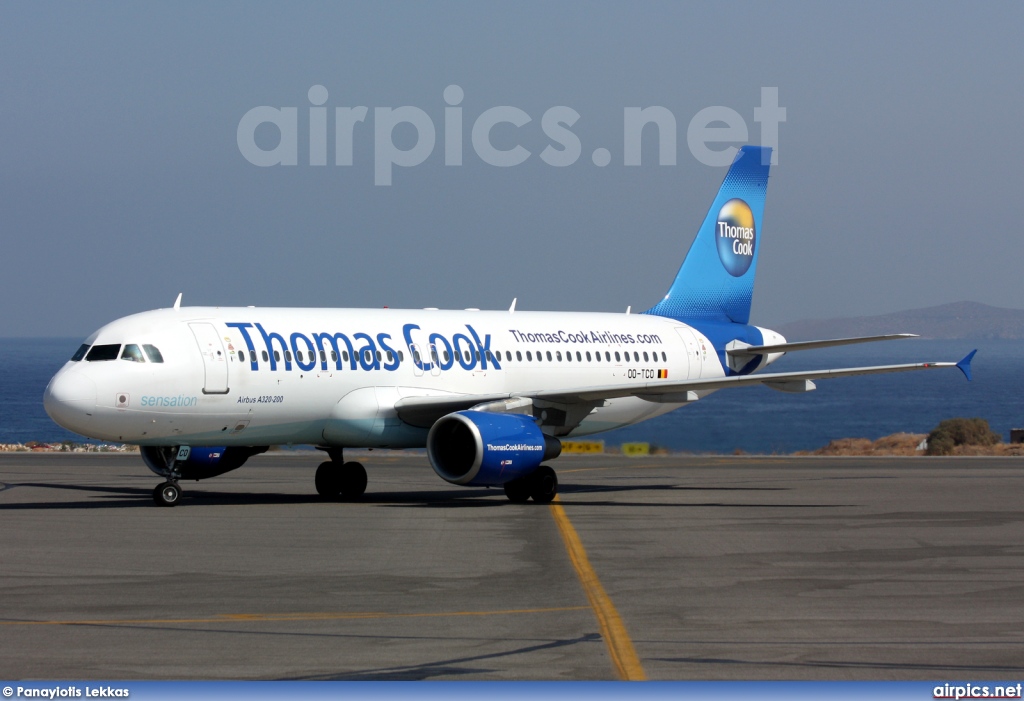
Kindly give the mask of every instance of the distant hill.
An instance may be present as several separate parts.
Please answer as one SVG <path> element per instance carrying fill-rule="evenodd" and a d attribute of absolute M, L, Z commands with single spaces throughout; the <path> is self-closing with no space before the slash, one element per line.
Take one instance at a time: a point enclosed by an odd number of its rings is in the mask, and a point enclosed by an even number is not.
<path fill-rule="evenodd" d="M 1000 308 L 973 302 L 958 302 L 928 308 L 904 311 L 882 315 L 821 320 L 805 320 L 784 325 L 776 329 L 789 340 L 804 340 L 874 335 L 905 332 L 918 334 L 927 339 L 1024 339 L 1024 310 Z"/>

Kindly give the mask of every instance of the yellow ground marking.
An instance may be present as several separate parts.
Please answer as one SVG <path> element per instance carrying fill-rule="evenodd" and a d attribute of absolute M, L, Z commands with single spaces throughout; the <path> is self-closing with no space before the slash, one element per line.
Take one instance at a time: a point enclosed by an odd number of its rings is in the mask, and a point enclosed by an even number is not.
<path fill-rule="evenodd" d="M 338 620 L 394 619 L 411 618 L 460 617 L 529 614 L 588 610 L 587 606 L 501 610 L 489 611 L 474 611 L 403 613 L 369 612 L 277 613 L 250 613 L 224 614 L 208 617 L 160 619 L 59 620 L 46 620 L 0 621 L 0 626 L 62 625 L 73 626 L 79 625 L 88 626 L 195 624 L 199 623 L 212 624 L 251 622 L 333 621 Z"/>
<path fill-rule="evenodd" d="M 628 681 L 639 681 L 646 680 L 646 676 L 623 622 L 610 598 L 601 584 L 596 573 L 590 563 L 585 550 L 558 497 L 550 505 L 551 512 L 564 542 L 567 552 L 585 592 L 597 620 L 619 678 Z"/>

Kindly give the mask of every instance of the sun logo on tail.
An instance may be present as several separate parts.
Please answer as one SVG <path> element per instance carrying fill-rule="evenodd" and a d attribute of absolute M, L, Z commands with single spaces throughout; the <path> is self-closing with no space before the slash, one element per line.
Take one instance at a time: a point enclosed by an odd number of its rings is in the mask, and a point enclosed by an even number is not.
<path fill-rule="evenodd" d="M 716 231 L 717 250 L 722 264 L 731 276 L 740 277 L 750 268 L 756 247 L 756 230 L 753 213 L 746 202 L 738 198 L 733 198 L 726 202 L 721 208 L 717 218 Z"/>

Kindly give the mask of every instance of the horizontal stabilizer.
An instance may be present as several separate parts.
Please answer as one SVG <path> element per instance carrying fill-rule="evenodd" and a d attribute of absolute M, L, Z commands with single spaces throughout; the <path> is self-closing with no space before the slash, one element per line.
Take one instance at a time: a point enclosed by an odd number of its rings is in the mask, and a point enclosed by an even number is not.
<path fill-rule="evenodd" d="M 770 345 L 752 346 L 740 345 L 736 347 L 727 349 L 727 353 L 731 356 L 740 357 L 746 357 L 788 352 L 817 349 L 871 342 L 920 337 L 916 334 L 903 333 L 849 338 L 798 342 Z"/>

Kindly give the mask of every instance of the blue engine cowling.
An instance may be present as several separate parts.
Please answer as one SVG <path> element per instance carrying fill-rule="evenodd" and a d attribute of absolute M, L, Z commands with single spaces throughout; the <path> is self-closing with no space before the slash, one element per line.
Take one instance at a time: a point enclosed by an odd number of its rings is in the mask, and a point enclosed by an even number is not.
<path fill-rule="evenodd" d="M 443 479 L 451 483 L 466 486 L 498 486 L 530 474 L 545 460 L 556 458 L 562 450 L 558 439 L 542 433 L 532 416 L 517 414 L 500 414 L 468 410 L 453 413 L 439 419 L 430 430 L 427 441 L 428 456 L 434 471 Z"/>

